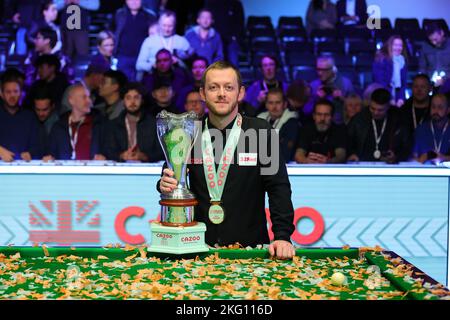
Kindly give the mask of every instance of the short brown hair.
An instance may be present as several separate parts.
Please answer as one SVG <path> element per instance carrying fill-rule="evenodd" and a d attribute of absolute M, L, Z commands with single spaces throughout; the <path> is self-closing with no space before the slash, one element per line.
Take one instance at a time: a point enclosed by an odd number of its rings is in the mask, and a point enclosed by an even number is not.
<path fill-rule="evenodd" d="M 217 61 L 208 66 L 208 67 L 205 71 L 202 77 L 201 82 L 201 88 L 205 87 L 207 73 L 211 70 L 218 70 L 233 69 L 235 72 L 238 82 L 239 88 L 243 87 L 242 77 L 239 70 L 232 64 L 226 61 Z"/>

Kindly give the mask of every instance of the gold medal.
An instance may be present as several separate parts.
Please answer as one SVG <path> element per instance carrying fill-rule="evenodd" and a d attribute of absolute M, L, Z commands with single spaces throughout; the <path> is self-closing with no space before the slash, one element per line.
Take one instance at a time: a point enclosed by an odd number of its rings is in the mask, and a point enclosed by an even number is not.
<path fill-rule="evenodd" d="M 221 224 L 224 220 L 225 216 L 225 212 L 223 207 L 219 204 L 221 202 L 212 202 L 212 204 L 209 209 L 208 216 L 210 221 L 214 224 Z"/>

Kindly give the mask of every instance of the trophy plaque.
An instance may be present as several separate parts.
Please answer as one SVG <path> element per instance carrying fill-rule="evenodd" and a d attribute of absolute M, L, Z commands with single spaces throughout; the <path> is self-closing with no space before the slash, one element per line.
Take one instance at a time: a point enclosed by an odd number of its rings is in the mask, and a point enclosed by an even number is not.
<path fill-rule="evenodd" d="M 174 173 L 174 177 L 178 183 L 177 187 L 170 194 L 161 194 L 161 199 L 159 202 L 161 206 L 161 217 L 160 222 L 151 222 L 152 242 L 147 251 L 177 254 L 183 254 L 201 252 L 205 252 L 209 250 L 205 242 L 206 224 L 194 221 L 194 211 L 195 207 L 198 203 L 193 193 L 187 188 L 187 165 L 190 158 L 190 153 L 196 138 L 201 129 L 201 124 L 194 112 L 177 115 L 164 110 L 156 116 L 157 126 L 157 135 L 165 155 L 167 165 Z"/>

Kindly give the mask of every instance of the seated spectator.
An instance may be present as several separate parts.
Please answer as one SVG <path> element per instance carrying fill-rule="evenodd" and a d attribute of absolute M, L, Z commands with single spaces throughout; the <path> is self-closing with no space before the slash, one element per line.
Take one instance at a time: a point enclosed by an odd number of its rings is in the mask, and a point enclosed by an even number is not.
<path fill-rule="evenodd" d="M 19 100 L 22 101 L 25 99 L 26 92 L 23 89 L 25 85 L 25 74 L 21 71 L 19 69 L 12 67 L 8 67 L 1 75 L 1 79 L 6 79 L 13 80 L 17 81 L 22 89 L 21 92 L 21 96 Z M 1 91 L 0 89 L 0 105 L 2 104 L 2 100 Z M 1 86 L 1 81 L 0 84 Z"/>
<path fill-rule="evenodd" d="M 70 87 L 68 93 L 68 100 L 72 110 L 61 116 L 58 122 L 55 123 L 51 131 L 49 139 L 49 154 L 43 157 L 43 161 L 62 160 L 103 160 L 107 159 L 101 153 L 101 141 L 102 123 L 101 116 L 96 111 L 91 111 L 92 105 L 89 92 L 82 84 L 78 83 Z"/>
<path fill-rule="evenodd" d="M 206 58 L 209 64 L 219 60 L 224 60 L 222 42 L 220 36 L 212 26 L 214 20 L 211 11 L 203 9 L 198 12 L 197 23 L 198 25 L 193 27 L 186 32 L 185 37 L 188 41 L 195 54 Z"/>
<path fill-rule="evenodd" d="M 417 127 L 425 121 L 429 120 L 430 114 L 430 101 L 431 103 L 430 93 L 432 89 L 432 85 L 429 77 L 425 74 L 418 74 L 413 78 L 412 91 L 412 97 L 407 100 L 400 110 L 400 118 L 404 121 L 405 125 L 410 131 L 411 134 L 413 134 Z"/>
<path fill-rule="evenodd" d="M 334 105 L 334 117 L 333 121 L 337 124 L 343 124 L 344 122 L 343 108 L 344 98 L 355 91 L 354 90 L 351 80 L 339 74 L 333 57 L 329 56 L 322 56 L 317 58 L 316 67 L 319 78 L 311 82 L 312 93 L 315 99 L 323 99 L 324 98 L 330 100 Z"/>
<path fill-rule="evenodd" d="M 40 29 L 37 33 L 35 40 L 35 47 L 34 51 L 29 54 L 24 62 L 25 72 L 26 73 L 25 88 L 28 89 L 35 80 L 37 80 L 37 76 L 36 62 L 38 58 L 43 55 L 54 55 L 58 57 L 59 63 L 59 68 L 57 72 L 61 71 L 66 77 L 70 81 L 73 79 L 74 73 L 71 63 L 67 56 L 63 55 L 60 51 L 52 54 L 53 49 L 57 42 L 57 35 L 55 31 L 49 27 L 45 27 Z"/>
<path fill-rule="evenodd" d="M 29 43 L 34 43 L 38 30 L 45 27 L 49 27 L 54 30 L 57 34 L 57 42 L 51 53 L 56 53 L 62 49 L 62 41 L 60 29 L 55 23 L 57 19 L 58 15 L 58 11 L 55 2 L 52 0 L 45 0 L 42 5 L 42 15 L 38 20 L 33 21 L 29 31 L 28 30 L 27 38 Z"/>
<path fill-rule="evenodd" d="M 115 17 L 115 50 L 114 54 L 118 60 L 118 64 L 117 69 L 125 73 L 130 81 L 136 81 L 136 65 L 137 57 L 140 51 L 142 44 L 147 37 L 149 28 L 157 18 L 145 11 L 142 7 L 142 0 L 126 0 L 123 8 L 117 10 Z"/>
<path fill-rule="evenodd" d="M 365 26 L 368 18 L 367 9 L 367 5 L 366 0 L 337 0 L 336 7 L 338 22 L 343 25 L 348 26 Z"/>
<path fill-rule="evenodd" d="M 277 79 L 277 71 L 279 67 L 278 61 L 274 56 L 268 55 L 264 55 L 261 59 L 260 67 L 262 72 L 263 78 L 254 82 L 247 90 L 246 95 L 244 100 L 250 104 L 259 112 L 265 111 L 265 104 L 266 96 L 269 90 L 275 88 L 281 88 L 285 94 L 288 84 L 281 80 L 282 79 Z"/>
<path fill-rule="evenodd" d="M 149 37 L 145 39 L 141 47 L 136 64 L 136 71 L 150 72 L 156 65 L 156 54 L 162 49 L 168 50 L 172 55 L 172 63 L 183 66 L 183 62 L 179 59 L 188 59 L 192 53 L 189 43 L 185 37 L 175 34 L 176 16 L 174 12 L 166 11 L 159 17 L 159 25 L 160 33 Z"/>
<path fill-rule="evenodd" d="M 35 64 L 37 71 L 37 75 L 39 80 L 44 80 L 49 88 L 53 98 L 53 101 L 55 101 L 55 108 L 59 111 L 61 107 L 61 103 L 65 91 L 70 85 L 66 75 L 59 71 L 60 69 L 60 62 L 55 54 L 50 55 L 42 55 L 37 58 Z M 35 91 L 35 84 L 33 83 L 29 91 Z"/>
<path fill-rule="evenodd" d="M 316 96 L 320 98 L 326 98 L 331 100 L 336 99 L 342 99 L 349 94 L 354 92 L 353 84 L 352 84 L 351 80 L 339 74 L 338 69 L 335 64 L 334 58 L 330 56 L 321 56 L 317 58 L 316 65 L 316 70 L 319 78 L 311 82 L 311 88 L 313 96 Z"/>
<path fill-rule="evenodd" d="M 98 105 L 104 102 L 102 97 L 100 97 L 98 91 L 103 81 L 104 77 L 104 73 L 111 69 L 105 67 L 105 65 L 98 65 L 91 63 L 88 67 L 82 79 L 81 78 L 78 82 L 82 84 L 89 90 L 91 99 L 94 105 Z M 60 115 L 70 110 L 70 106 L 68 102 L 68 90 L 66 89 L 63 96 L 61 107 L 58 111 L 59 116 Z"/>
<path fill-rule="evenodd" d="M 11 18 L 16 27 L 16 31 L 15 44 L 16 42 L 15 54 L 24 56 L 27 55 L 28 49 L 27 38 L 26 36 L 31 26 L 32 22 L 38 20 L 41 15 L 41 2 L 32 0 L 7 0 L 2 4 L 6 12 L 6 17 Z"/>
<path fill-rule="evenodd" d="M 347 96 L 344 101 L 344 120 L 345 124 L 348 124 L 352 118 L 362 110 L 363 104 L 362 98 L 357 94 L 354 93 Z"/>
<path fill-rule="evenodd" d="M 331 102 L 325 99 L 320 99 L 314 104 L 313 118 L 314 122 L 306 125 L 300 129 L 296 148 L 295 159 L 296 163 L 311 164 L 342 163 L 346 163 L 346 135 L 345 126 L 333 124 L 333 117 L 334 107 Z"/>
<path fill-rule="evenodd" d="M 390 107 L 391 96 L 388 90 L 383 88 L 375 90 L 372 94 L 369 108 L 365 108 L 358 114 L 353 117 L 348 126 L 348 139 L 349 156 L 348 161 L 380 161 L 388 163 L 395 163 L 401 161 L 405 161 L 409 158 L 412 142 L 408 130 L 403 126 L 401 121 L 398 116 L 398 110 Z"/>
<path fill-rule="evenodd" d="M 328 0 L 311 0 L 308 7 L 306 15 L 306 29 L 309 35 L 313 29 L 335 29 L 337 21 L 337 16 L 336 7 L 333 3 Z"/>
<path fill-rule="evenodd" d="M 423 44 L 419 62 L 419 71 L 428 75 L 436 87 L 440 87 L 444 82 L 446 78 L 449 78 L 450 72 L 450 44 L 446 37 L 446 33 L 438 23 L 431 23 L 426 30 L 427 37 L 429 41 Z"/>
<path fill-rule="evenodd" d="M 392 98 L 391 104 L 401 108 L 405 100 L 405 95 L 408 69 L 407 62 L 407 57 L 406 46 L 400 36 L 394 35 L 389 38 L 383 46 L 376 54 L 373 66 L 373 81 L 380 84 L 385 88 L 390 91 Z"/>
<path fill-rule="evenodd" d="M 288 102 L 288 106 L 291 111 L 295 111 L 297 113 L 297 117 L 300 126 L 302 126 L 312 122 L 312 114 L 314 105 L 313 98 L 312 98 L 310 85 L 304 80 L 294 80 L 289 86 L 287 90 L 286 97 Z"/>
<path fill-rule="evenodd" d="M 128 82 L 126 76 L 123 72 L 119 71 L 110 70 L 104 73 L 103 80 L 99 88 L 99 95 L 103 98 L 104 102 L 93 107 L 100 112 L 100 114 L 110 120 L 117 118 L 121 114 L 124 109 L 124 104 L 121 98 L 121 92 Z"/>
<path fill-rule="evenodd" d="M 150 37 L 154 35 L 158 35 L 160 33 L 159 24 L 156 20 L 155 22 L 151 24 L 148 30 L 148 36 Z"/>
<path fill-rule="evenodd" d="M 0 159 L 6 162 L 10 162 L 14 160 L 22 160 L 29 161 L 33 159 L 37 159 L 42 156 L 43 148 L 39 137 L 43 137 L 38 122 L 34 114 L 29 110 L 24 109 L 20 104 L 21 92 L 21 82 L 16 78 L 3 75 L 1 81 L 1 96 L 4 102 L 0 107 Z"/>
<path fill-rule="evenodd" d="M 176 114 L 180 112 L 175 105 L 173 101 L 174 97 L 173 87 L 172 89 L 171 83 L 163 80 L 158 80 L 154 85 L 152 91 L 152 95 L 154 102 L 150 106 L 149 112 L 155 117 L 160 112 L 163 110 Z"/>
<path fill-rule="evenodd" d="M 91 65 L 101 66 L 105 71 L 109 69 L 115 69 L 118 67 L 114 63 L 113 55 L 115 42 L 114 34 L 110 31 L 105 30 L 100 32 L 97 36 L 97 45 L 98 53 L 92 57 L 90 64 Z"/>
<path fill-rule="evenodd" d="M 287 163 L 293 160 L 298 134 L 298 123 L 296 118 L 297 114 L 293 111 L 290 111 L 287 107 L 287 102 L 284 96 L 283 90 L 280 88 L 275 88 L 269 90 L 266 96 L 266 100 L 265 104 L 267 111 L 259 114 L 258 118 L 264 119 L 270 123 L 273 128 L 277 130 L 279 137 L 281 152 L 285 161 Z"/>
<path fill-rule="evenodd" d="M 53 125 L 59 118 L 55 108 L 54 98 L 51 92 L 51 89 L 45 80 L 39 80 L 35 82 L 34 91 L 31 95 L 33 103 L 32 107 L 39 121 L 44 127 L 46 135 L 49 135 Z"/>
<path fill-rule="evenodd" d="M 190 84 L 190 80 L 187 75 L 185 71 L 180 67 L 173 64 L 171 52 L 165 49 L 160 49 L 156 55 L 156 64 L 154 68 L 152 68 L 151 73 L 144 76 L 143 82 L 146 90 L 152 91 L 155 82 L 161 81 L 170 83 L 172 88 L 174 92 L 174 98 L 176 98 L 176 94 L 182 90 L 185 87 Z"/>
<path fill-rule="evenodd" d="M 197 115 L 198 119 L 202 119 L 204 117 L 205 113 L 206 104 L 205 103 L 201 98 L 200 94 L 198 90 L 193 90 L 187 94 L 185 102 L 185 111 L 187 112 L 194 111 Z"/>
<path fill-rule="evenodd" d="M 191 73 L 194 81 L 186 86 L 179 90 L 177 97 L 176 104 L 179 110 L 183 110 L 187 95 L 194 90 L 198 91 L 201 85 L 201 81 L 204 73 L 208 65 L 207 59 L 203 57 L 199 57 L 195 56 L 192 61 Z"/>
<path fill-rule="evenodd" d="M 437 94 L 431 99 L 430 115 L 430 119 L 424 122 L 417 127 L 414 138 L 415 142 L 413 153 L 413 158 L 417 161 L 423 163 L 430 161 L 437 162 L 446 161 L 450 161 L 450 130 L 448 130 L 450 120 L 449 119 L 449 107 L 448 98 L 442 94 Z"/>
<path fill-rule="evenodd" d="M 56 4 L 57 9 L 61 11 L 61 26 L 63 42 L 63 53 L 73 60 L 78 56 L 87 56 L 89 53 L 89 35 L 90 15 L 90 11 L 97 11 L 100 7 L 100 0 L 54 0 Z M 72 5 L 77 5 L 79 8 L 78 14 L 79 24 L 75 30 L 71 25 L 71 21 L 73 20 L 72 11 L 67 9 Z"/>
<path fill-rule="evenodd" d="M 221 0 L 205 0 L 205 6 L 212 14 L 215 20 L 214 27 L 221 36 L 226 60 L 236 66 L 239 66 L 239 54 L 240 48 L 246 39 L 245 16 L 242 2 L 238 0 L 229 0 L 225 1 Z"/>
<path fill-rule="evenodd" d="M 123 98 L 125 109 L 110 125 L 110 130 L 108 136 L 108 146 L 107 157 L 112 160 L 119 161 L 129 161 L 154 162 L 163 160 L 164 156 L 157 137 L 156 120 L 152 115 L 144 111 L 142 106 L 143 102 L 144 91 L 140 84 L 136 83 L 130 83 L 125 88 Z"/>

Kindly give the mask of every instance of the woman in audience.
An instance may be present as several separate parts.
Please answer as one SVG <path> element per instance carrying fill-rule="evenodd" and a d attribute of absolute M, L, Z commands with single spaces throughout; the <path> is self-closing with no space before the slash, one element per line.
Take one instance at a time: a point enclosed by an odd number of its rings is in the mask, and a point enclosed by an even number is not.
<path fill-rule="evenodd" d="M 97 43 L 98 53 L 91 59 L 91 64 L 98 66 L 103 66 L 107 69 L 111 68 L 113 64 L 113 55 L 115 43 L 115 39 L 114 34 L 110 31 L 106 30 L 100 32 L 97 37 Z"/>
<path fill-rule="evenodd" d="M 56 5 L 53 0 L 47 0 L 43 2 L 41 11 L 42 15 L 39 20 L 33 21 L 29 31 L 27 37 L 29 43 L 34 43 L 36 37 L 39 29 L 45 27 L 49 27 L 54 30 L 57 34 L 57 42 L 51 53 L 55 53 L 61 50 L 62 46 L 61 34 L 59 26 L 56 25 L 55 22 L 58 16 L 58 11 Z"/>
<path fill-rule="evenodd" d="M 337 13 L 335 4 L 334 4 L 328 0 L 311 0 L 307 10 L 306 21 L 306 28 L 308 33 L 315 29 L 335 29 L 337 21 Z"/>
<path fill-rule="evenodd" d="M 404 104 L 407 78 L 407 56 L 405 44 L 400 36 L 394 35 L 389 38 L 383 46 L 376 54 L 373 66 L 373 78 L 374 82 L 382 84 L 385 88 L 391 92 L 392 99 L 391 104 L 400 107 Z"/>

